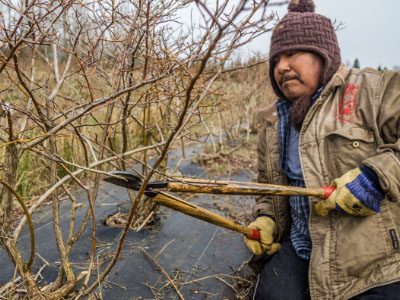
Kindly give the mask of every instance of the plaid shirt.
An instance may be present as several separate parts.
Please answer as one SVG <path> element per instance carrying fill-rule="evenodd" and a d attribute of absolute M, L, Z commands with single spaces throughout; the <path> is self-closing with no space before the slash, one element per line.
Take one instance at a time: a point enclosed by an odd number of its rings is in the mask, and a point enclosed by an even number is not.
<path fill-rule="evenodd" d="M 297 130 L 290 126 L 290 115 L 289 110 L 291 103 L 280 98 L 277 102 L 277 109 L 279 118 L 278 129 L 279 127 L 280 149 L 280 165 L 283 172 L 288 179 L 288 184 L 292 186 L 305 187 L 305 185 L 300 165 L 300 161 L 298 148 L 299 144 L 298 135 L 299 134 Z M 290 236 L 294 248 L 299 257 L 308 260 L 310 259 L 312 245 L 308 227 L 308 220 L 310 211 L 308 197 L 295 195 L 289 197 L 290 210 L 292 221 Z M 311 98 L 312 103 L 316 101 L 323 89 L 321 86 Z"/>

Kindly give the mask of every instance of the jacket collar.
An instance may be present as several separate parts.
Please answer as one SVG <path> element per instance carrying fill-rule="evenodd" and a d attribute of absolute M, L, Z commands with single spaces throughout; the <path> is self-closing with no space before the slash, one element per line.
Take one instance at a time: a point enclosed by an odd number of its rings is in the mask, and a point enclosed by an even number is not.
<path fill-rule="evenodd" d="M 340 65 L 340 66 L 329 82 L 327 84 L 321 95 L 322 98 L 325 98 L 325 95 L 329 95 L 336 87 L 344 85 L 345 81 L 348 76 L 350 72 L 349 68 L 343 64 Z"/>

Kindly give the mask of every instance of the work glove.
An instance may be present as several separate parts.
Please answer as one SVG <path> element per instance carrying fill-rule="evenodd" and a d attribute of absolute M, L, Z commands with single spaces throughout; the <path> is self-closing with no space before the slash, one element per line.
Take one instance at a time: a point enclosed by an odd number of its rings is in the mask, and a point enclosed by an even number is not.
<path fill-rule="evenodd" d="M 370 168 L 362 166 L 349 171 L 339 178 L 336 179 L 330 184 L 337 188 L 326 200 L 322 200 L 316 204 L 315 208 L 318 215 L 323 216 L 327 216 L 329 211 L 335 209 L 339 211 L 344 211 L 349 214 L 357 216 L 369 216 L 380 212 L 380 201 L 384 198 L 384 194 L 380 186 L 376 173 Z"/>
<path fill-rule="evenodd" d="M 245 237 L 244 241 L 246 245 L 249 249 L 252 252 L 256 255 L 260 255 L 265 252 L 269 255 L 271 255 L 276 252 L 281 248 L 281 244 L 273 242 L 276 233 L 277 227 L 275 222 L 272 218 L 265 216 L 260 216 L 254 221 L 248 225 L 248 228 L 257 229 L 260 233 L 260 241 L 251 240 Z"/>

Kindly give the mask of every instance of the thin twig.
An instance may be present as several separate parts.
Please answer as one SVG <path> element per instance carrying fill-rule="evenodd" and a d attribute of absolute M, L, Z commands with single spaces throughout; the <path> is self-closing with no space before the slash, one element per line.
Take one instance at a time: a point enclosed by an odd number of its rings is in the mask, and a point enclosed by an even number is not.
<path fill-rule="evenodd" d="M 140 249 L 151 262 L 162 272 L 167 279 L 168 281 L 175 290 L 179 298 L 179 299 L 184 300 L 184 298 L 182 294 L 180 293 L 179 289 L 175 284 L 172 279 L 162 266 L 153 258 L 148 253 L 145 249 L 141 247 Z"/>
<path fill-rule="evenodd" d="M 139 232 L 147 223 L 153 216 L 154 215 L 154 211 L 151 211 L 151 212 L 142 223 L 137 229 L 136 232 Z"/>
<path fill-rule="evenodd" d="M 156 254 L 155 258 L 158 258 L 162 253 L 169 245 L 175 241 L 175 239 L 172 239 L 172 240 L 168 242 L 168 243 L 164 245 L 162 249 Z"/>

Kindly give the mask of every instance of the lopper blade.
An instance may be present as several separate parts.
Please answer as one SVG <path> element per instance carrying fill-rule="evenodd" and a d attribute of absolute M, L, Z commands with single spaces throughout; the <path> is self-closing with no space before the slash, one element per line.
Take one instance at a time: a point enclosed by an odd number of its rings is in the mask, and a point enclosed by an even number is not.
<path fill-rule="evenodd" d="M 130 172 L 126 171 L 114 171 L 110 172 L 111 176 L 105 177 L 103 180 L 110 183 L 120 186 L 135 190 L 139 190 L 141 185 L 141 178 L 134 174 Z"/>

